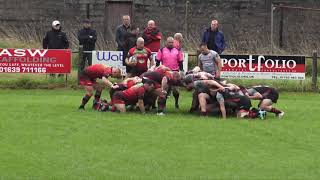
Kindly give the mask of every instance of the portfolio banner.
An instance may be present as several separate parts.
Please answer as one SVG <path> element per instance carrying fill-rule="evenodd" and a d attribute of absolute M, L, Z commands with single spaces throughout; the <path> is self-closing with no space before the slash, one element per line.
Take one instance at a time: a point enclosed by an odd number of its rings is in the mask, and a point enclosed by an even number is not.
<path fill-rule="evenodd" d="M 221 77 L 224 78 L 254 79 L 275 79 L 298 80 L 305 80 L 305 56 L 275 56 L 253 55 L 221 55 L 222 64 L 222 68 Z"/>

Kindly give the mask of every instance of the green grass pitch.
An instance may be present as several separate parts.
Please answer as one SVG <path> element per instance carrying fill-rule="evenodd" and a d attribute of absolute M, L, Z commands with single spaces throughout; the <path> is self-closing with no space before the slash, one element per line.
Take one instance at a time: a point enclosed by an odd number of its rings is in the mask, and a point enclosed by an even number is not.
<path fill-rule="evenodd" d="M 252 121 L 231 119 L 223 120 L 214 117 L 204 118 L 187 114 L 191 101 L 190 93 L 184 92 L 181 98 L 181 111 L 174 111 L 172 98 L 169 100 L 167 116 L 159 117 L 153 114 L 141 115 L 137 113 L 120 114 L 107 112 L 101 113 L 89 110 L 78 113 L 77 109 L 84 91 L 60 90 L 0 90 L 0 179 L 67 179 L 130 179 L 145 180 L 162 179 L 166 180 L 173 179 L 284 179 L 320 179 L 320 98 L 319 94 L 297 93 L 281 93 L 277 106 L 286 112 L 284 119 L 279 120 L 269 113 L 266 120 L 256 120 Z M 90 103 L 87 109 L 91 107 Z"/>

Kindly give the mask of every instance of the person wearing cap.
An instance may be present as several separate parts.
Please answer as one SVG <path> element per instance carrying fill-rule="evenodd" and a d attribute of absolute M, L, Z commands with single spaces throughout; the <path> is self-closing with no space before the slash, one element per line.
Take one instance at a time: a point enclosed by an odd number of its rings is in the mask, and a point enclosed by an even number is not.
<path fill-rule="evenodd" d="M 219 24 L 217 20 L 212 20 L 210 28 L 206 29 L 204 33 L 203 32 L 202 41 L 204 43 L 206 43 L 209 49 L 214 51 L 218 53 L 218 54 L 222 54 L 225 49 L 226 45 L 224 35 L 219 29 Z"/>
<path fill-rule="evenodd" d="M 83 22 L 83 29 L 79 30 L 78 35 L 79 45 L 82 45 L 83 47 L 83 51 L 92 51 L 95 49 L 95 45 L 97 40 L 97 35 L 96 30 L 95 30 L 91 28 L 92 22 L 90 19 L 85 19 Z M 86 63 L 87 62 L 88 62 L 88 66 L 92 65 L 92 55 L 93 54 L 85 52 L 87 53 L 83 53 L 83 59 L 81 60 L 79 70 L 80 72 L 84 70 Z"/>
<path fill-rule="evenodd" d="M 45 36 L 43 40 L 43 49 L 68 49 L 69 47 L 69 41 L 68 41 L 66 33 L 61 31 L 61 23 L 57 20 L 56 20 L 52 22 L 52 30 L 48 31 Z M 55 77 L 55 74 L 50 74 L 51 77 Z M 62 74 L 57 75 L 60 77 L 64 75 Z"/>

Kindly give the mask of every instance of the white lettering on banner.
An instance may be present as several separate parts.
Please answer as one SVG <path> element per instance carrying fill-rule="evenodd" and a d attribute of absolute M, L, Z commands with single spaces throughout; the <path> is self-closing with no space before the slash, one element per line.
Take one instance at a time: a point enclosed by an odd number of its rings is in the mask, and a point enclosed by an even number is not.
<path fill-rule="evenodd" d="M 123 66 L 123 52 L 121 51 L 92 51 L 92 64 L 104 64 L 109 66 L 114 67 L 121 69 L 122 73 L 122 75 L 126 76 L 126 68 L 127 67 Z M 188 69 L 188 54 L 186 53 L 184 53 L 184 61 L 183 63 L 185 73 Z M 157 52 L 152 52 L 151 57 L 151 59 L 155 61 Z M 150 64 L 148 64 L 149 66 L 150 68 Z"/>
<path fill-rule="evenodd" d="M 32 57 L 34 57 L 38 55 L 41 57 L 44 57 L 46 54 L 48 50 L 47 49 L 43 50 L 38 49 L 34 50 L 30 49 L 15 49 L 12 54 L 8 49 L 3 49 L 1 50 L 0 51 L 0 56 L 4 56 L 5 55 L 11 57 L 23 57 L 29 55 Z"/>

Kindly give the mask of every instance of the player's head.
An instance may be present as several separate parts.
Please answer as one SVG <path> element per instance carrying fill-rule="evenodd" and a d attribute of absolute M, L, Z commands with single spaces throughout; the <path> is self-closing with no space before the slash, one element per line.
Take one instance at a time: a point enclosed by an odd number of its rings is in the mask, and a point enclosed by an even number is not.
<path fill-rule="evenodd" d="M 174 38 L 172 37 L 168 37 L 166 41 L 166 46 L 167 48 L 172 49 L 174 46 Z"/>
<path fill-rule="evenodd" d="M 183 37 L 181 33 L 175 33 L 174 35 L 174 39 L 180 42 L 183 40 Z"/>
<path fill-rule="evenodd" d="M 114 78 L 120 78 L 121 76 L 121 70 L 118 68 L 112 68 L 112 75 L 110 75 Z"/>
<path fill-rule="evenodd" d="M 139 37 L 136 42 L 136 45 L 138 49 L 143 49 L 144 47 L 144 39 L 141 37 Z"/>
<path fill-rule="evenodd" d="M 192 74 L 188 74 L 190 75 L 186 75 L 184 78 L 183 82 L 184 86 L 188 89 L 186 90 L 192 90 L 194 86 L 193 83 L 194 79 Z"/>
<path fill-rule="evenodd" d="M 90 19 L 84 19 L 83 22 L 83 27 L 86 29 L 91 28 L 92 22 Z"/>
<path fill-rule="evenodd" d="M 206 43 L 204 42 L 203 42 L 199 45 L 200 51 L 201 53 L 205 55 L 209 53 L 209 50 Z"/>
<path fill-rule="evenodd" d="M 131 28 L 131 33 L 135 35 L 138 35 L 140 30 L 139 27 L 132 25 Z"/>
<path fill-rule="evenodd" d="M 60 30 L 61 29 L 61 25 L 60 21 L 56 20 L 52 22 L 52 28 L 55 30 Z"/>
<path fill-rule="evenodd" d="M 147 27 L 150 28 L 155 28 L 156 26 L 155 21 L 153 20 L 149 20 L 147 24 Z"/>
<path fill-rule="evenodd" d="M 218 28 L 219 24 L 217 20 L 212 20 L 211 23 L 211 29 L 212 31 L 216 31 Z"/>
<path fill-rule="evenodd" d="M 240 92 L 241 90 L 243 94 L 245 94 L 249 91 L 246 89 L 247 88 L 242 85 L 237 86 L 240 88 Z"/>
<path fill-rule="evenodd" d="M 129 15 L 123 15 L 122 19 L 123 25 L 128 26 L 130 26 L 131 22 L 130 17 Z"/>
<path fill-rule="evenodd" d="M 153 81 L 148 79 L 143 79 L 143 83 L 144 87 L 146 90 L 146 91 L 150 91 L 154 90 L 155 86 Z"/>

